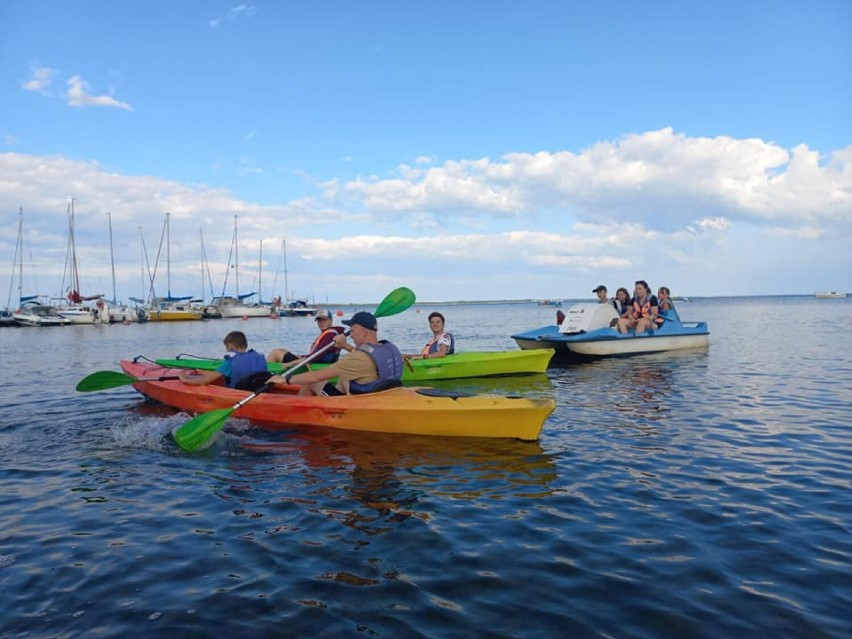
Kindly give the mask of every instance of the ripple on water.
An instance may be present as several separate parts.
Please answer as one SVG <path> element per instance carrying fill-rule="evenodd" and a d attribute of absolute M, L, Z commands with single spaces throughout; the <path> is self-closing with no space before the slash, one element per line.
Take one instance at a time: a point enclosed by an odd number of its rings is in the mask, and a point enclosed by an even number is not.
<path fill-rule="evenodd" d="M 558 404 L 537 443 L 451 440 L 338 433 L 296 428 L 275 434 L 232 419 L 207 451 L 189 455 L 178 450 L 169 434 L 189 416 L 142 402 L 130 388 L 86 395 L 72 392 L 82 372 L 107 367 L 124 355 L 151 352 L 153 343 L 203 353 L 220 344 L 224 325 L 209 323 L 194 327 L 128 327 L 119 339 L 112 330 L 76 331 L 71 345 L 57 331 L 5 350 L 7 369 L 21 372 L 12 384 L 0 385 L 0 398 L 8 409 L 0 417 L 0 580 L 5 590 L 0 635 L 63 636 L 274 634 L 418 636 L 746 636 L 845 637 L 848 633 L 850 542 L 850 397 L 849 332 L 819 305 L 805 308 L 819 337 L 805 344 L 782 323 L 771 336 L 764 321 L 784 307 L 770 303 L 713 300 L 682 309 L 712 323 L 712 345 L 706 351 L 608 360 L 553 368 L 541 379 L 470 382 L 469 389 L 551 396 Z M 490 348 L 504 347 L 509 325 L 530 325 L 529 310 L 508 305 L 497 313 L 454 307 L 452 324 Z M 253 324 L 252 343 L 261 346 L 312 339 L 313 322 Z M 419 344 L 423 317 L 403 315 L 382 325 Z M 37 379 L 49 366 L 58 381 L 49 395 Z"/>

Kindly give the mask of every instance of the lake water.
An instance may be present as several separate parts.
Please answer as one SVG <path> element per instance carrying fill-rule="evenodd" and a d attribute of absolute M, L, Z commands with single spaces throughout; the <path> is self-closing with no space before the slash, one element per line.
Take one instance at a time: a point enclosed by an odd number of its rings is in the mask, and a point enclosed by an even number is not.
<path fill-rule="evenodd" d="M 817 300 L 811 297 L 696 299 L 677 306 L 683 320 L 707 320 L 712 337 L 709 349 L 562 365 L 539 376 L 442 384 L 480 391 L 553 397 L 558 405 L 537 442 L 392 436 L 305 429 L 271 433 L 232 419 L 211 448 L 199 454 L 182 454 L 168 435 L 188 417 L 145 402 L 129 387 L 89 395 L 74 392 L 76 381 L 96 370 L 117 370 L 119 358 L 221 354 L 221 339 L 228 330 L 244 330 L 258 351 L 282 345 L 302 351 L 316 335 L 313 320 L 300 318 L 46 329 L 0 328 L 4 365 L 0 420 L 0 637 L 115 637 L 292 636 L 325 637 L 850 637 L 852 596 L 852 300 Z M 461 350 L 515 349 L 509 334 L 553 322 L 555 309 L 528 304 L 440 306 Z M 429 337 L 426 305 L 380 321 L 381 334 L 409 352 L 417 350 Z"/>

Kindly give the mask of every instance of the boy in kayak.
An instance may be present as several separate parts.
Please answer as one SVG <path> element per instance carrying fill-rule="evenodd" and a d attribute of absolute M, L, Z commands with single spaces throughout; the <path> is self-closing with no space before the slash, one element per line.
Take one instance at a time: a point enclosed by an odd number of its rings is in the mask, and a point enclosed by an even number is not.
<path fill-rule="evenodd" d="M 403 367 L 403 358 L 396 346 L 385 340 L 379 340 L 377 333 L 377 321 L 374 315 L 368 312 L 360 311 L 342 323 L 350 327 L 350 333 L 355 345 L 348 344 L 345 333 L 335 336 L 333 342 L 339 348 L 349 353 L 324 369 L 297 374 L 275 375 L 269 378 L 270 382 L 281 382 L 301 385 L 299 395 L 318 395 L 333 396 L 368 393 L 400 385 Z M 331 384 L 326 381 L 338 377 L 337 384 Z"/>
<path fill-rule="evenodd" d="M 191 385 L 205 385 L 217 382 L 224 378 L 225 384 L 231 388 L 254 391 L 262 385 L 269 377 L 266 360 L 262 354 L 248 348 L 247 338 L 242 331 L 232 331 L 226 335 L 223 341 L 225 347 L 228 352 L 224 360 L 215 371 L 206 371 L 194 373 L 182 373 L 178 376 L 182 382 Z"/>
<path fill-rule="evenodd" d="M 320 333 L 311 346 L 308 353 L 300 356 L 296 355 L 284 348 L 275 348 L 267 355 L 267 361 L 272 362 L 296 365 L 306 358 L 332 343 L 336 335 L 344 333 L 344 328 L 333 326 L 333 318 L 327 310 L 321 309 L 316 314 L 315 321 Z M 332 363 L 337 361 L 340 351 L 339 347 L 333 346 L 322 355 L 311 361 L 317 363 Z"/>
<path fill-rule="evenodd" d="M 439 312 L 433 312 L 429 314 L 428 319 L 433 336 L 422 350 L 420 357 L 424 359 L 431 358 L 441 358 L 447 355 L 454 353 L 454 338 L 452 334 L 444 331 L 445 323 L 445 317 Z"/>

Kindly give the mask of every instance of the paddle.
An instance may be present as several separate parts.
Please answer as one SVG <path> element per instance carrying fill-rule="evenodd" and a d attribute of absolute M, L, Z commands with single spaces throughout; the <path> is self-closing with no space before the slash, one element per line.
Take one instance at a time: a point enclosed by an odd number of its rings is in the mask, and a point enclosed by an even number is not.
<path fill-rule="evenodd" d="M 230 408 L 214 410 L 200 414 L 179 427 L 175 433 L 174 437 L 179 447 L 185 451 L 193 451 L 204 445 L 221 429 L 228 417 L 241 407 L 262 393 L 270 389 L 273 385 L 268 382 Z M 377 318 L 398 314 L 410 308 L 415 303 L 415 293 L 406 287 L 400 287 L 388 294 L 382 301 L 373 314 Z M 290 369 L 277 375 L 285 377 L 319 356 L 334 345 L 330 343 L 325 347 L 317 351 Z"/>
<path fill-rule="evenodd" d="M 81 392 L 90 392 L 104 390 L 132 384 L 138 382 L 176 380 L 180 378 L 177 375 L 146 378 L 136 378 L 119 372 L 111 371 L 98 371 L 83 378 L 76 386 L 76 391 Z"/>

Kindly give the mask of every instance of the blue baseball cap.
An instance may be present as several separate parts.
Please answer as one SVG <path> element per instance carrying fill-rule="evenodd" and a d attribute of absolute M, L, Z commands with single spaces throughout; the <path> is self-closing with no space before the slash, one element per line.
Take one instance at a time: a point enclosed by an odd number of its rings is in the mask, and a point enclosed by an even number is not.
<path fill-rule="evenodd" d="M 362 311 L 358 311 L 348 320 L 343 320 L 343 324 L 350 326 L 358 325 L 373 331 L 377 331 L 377 321 L 374 315 L 368 312 Z"/>

